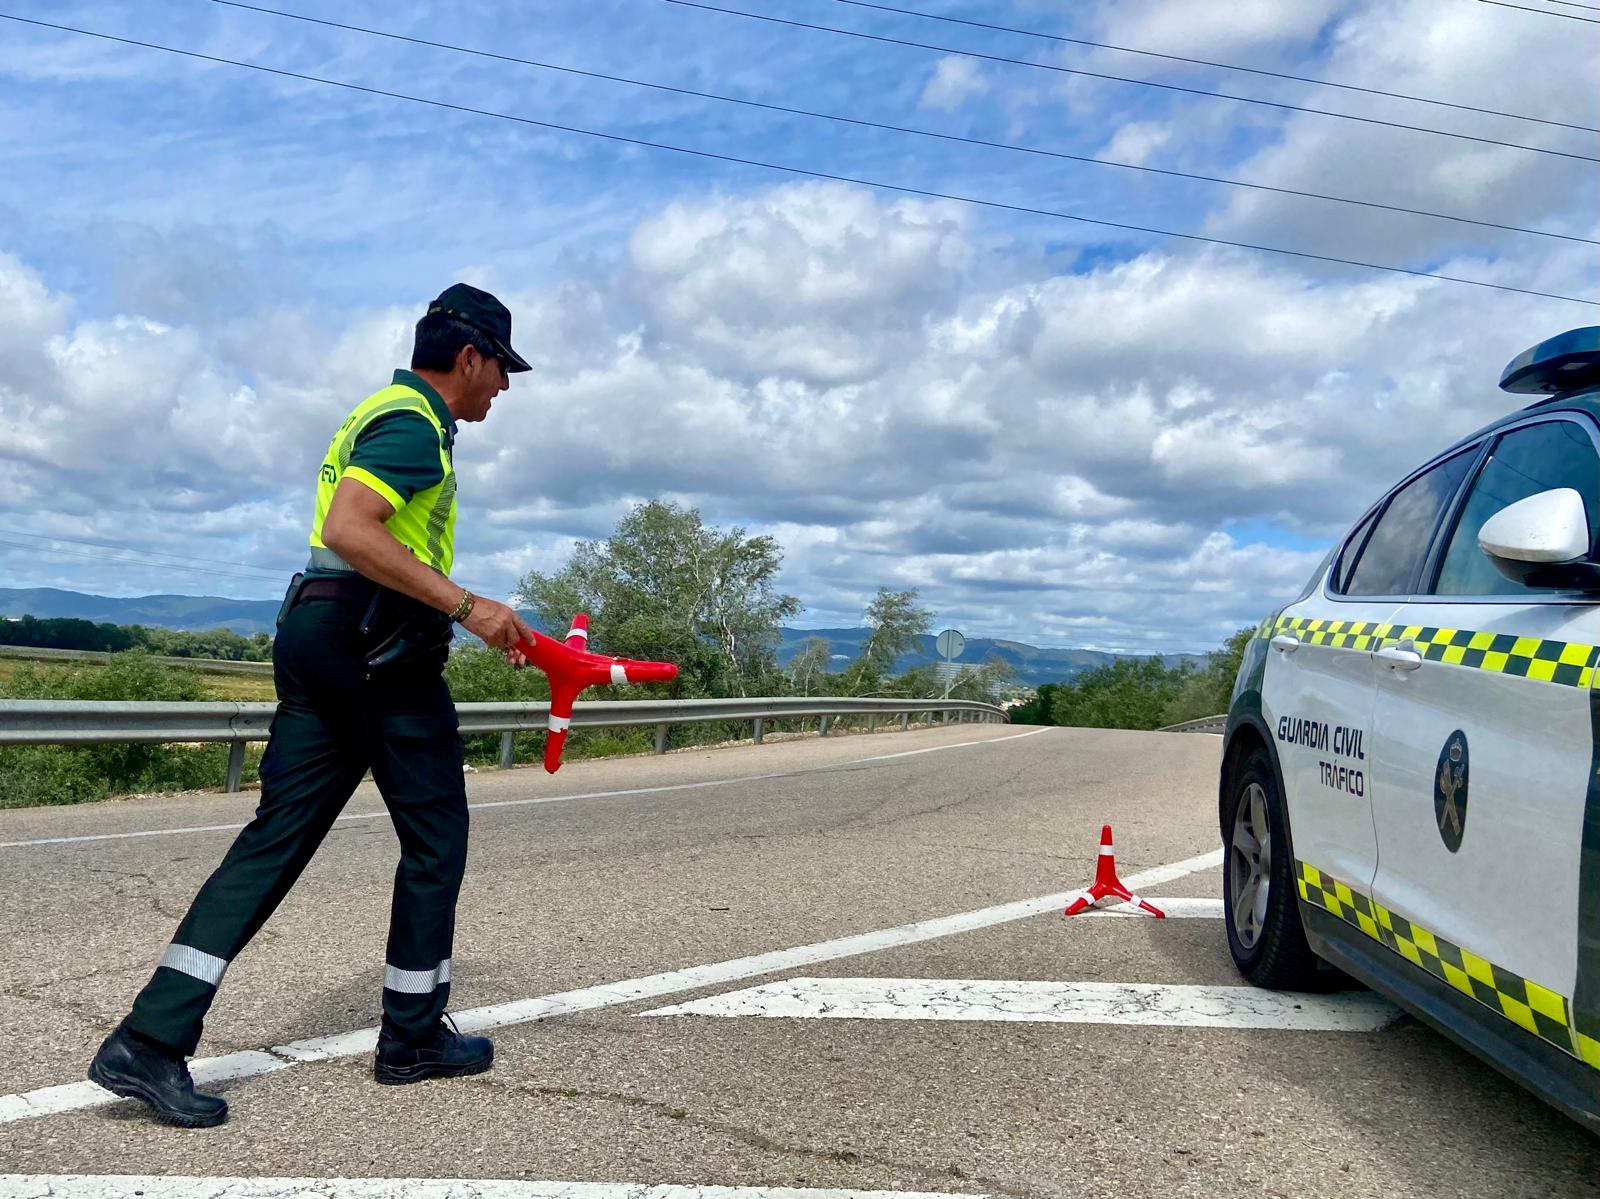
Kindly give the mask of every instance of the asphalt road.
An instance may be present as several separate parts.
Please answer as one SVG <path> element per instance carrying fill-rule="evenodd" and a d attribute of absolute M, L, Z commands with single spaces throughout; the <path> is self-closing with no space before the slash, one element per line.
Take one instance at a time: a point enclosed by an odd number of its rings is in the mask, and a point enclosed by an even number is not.
<path fill-rule="evenodd" d="M 1188 1026 L 1150 1012 L 1200 1001 L 1169 986 L 1238 988 L 1219 919 L 1062 918 L 1053 904 L 1027 916 L 1002 906 L 1074 890 L 1091 877 L 1101 822 L 1113 822 L 1124 876 L 1185 862 L 1145 889 L 1150 896 L 1217 897 L 1221 871 L 1192 861 L 1216 849 L 1217 737 L 968 725 L 569 765 L 552 779 L 535 768 L 469 776 L 474 837 L 455 950 L 453 1008 L 496 1027 L 497 1065 L 487 1076 L 401 1088 L 377 1087 L 358 1033 L 376 1023 L 395 840 L 375 794 L 364 788 L 268 929 L 230 970 L 200 1052 L 258 1065 L 222 1088 L 234 1109 L 227 1126 L 192 1133 L 158 1127 L 125 1102 L 33 1115 L 42 1088 L 73 1083 L 148 974 L 191 895 L 220 858 L 253 798 L 213 796 L 0 812 L 0 1028 L 0 1174 L 489 1179 L 1056 1196 L 1480 1196 L 1507 1199 L 1600 1195 L 1600 1143 L 1425 1027 L 1397 1014 L 1375 1032 Z M 1033 983 L 1154 984 L 1112 1006 L 1135 1023 L 1064 1022 L 1043 1016 Z M 847 994 L 803 1015 L 643 1014 L 686 1004 L 761 1009 L 757 987 Z M 939 998 L 915 1020 L 884 1009 L 851 1017 L 849 997 L 886 979 Z M 1003 1018 L 969 981 L 1001 981 L 1029 1018 Z M 280 1047 L 352 1032 L 322 1061 Z M 977 912 L 953 927 L 923 922 Z"/>

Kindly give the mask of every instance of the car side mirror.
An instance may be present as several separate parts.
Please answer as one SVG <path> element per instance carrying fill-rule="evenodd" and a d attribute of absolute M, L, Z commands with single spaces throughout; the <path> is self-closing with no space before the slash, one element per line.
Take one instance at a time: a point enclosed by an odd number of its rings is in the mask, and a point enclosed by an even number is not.
<path fill-rule="evenodd" d="M 1574 488 L 1560 488 L 1539 493 L 1507 506 L 1484 523 L 1478 534 L 1478 545 L 1502 574 L 1523 586 L 1600 591 L 1600 566 L 1591 555 L 1589 519 L 1583 498 Z"/>

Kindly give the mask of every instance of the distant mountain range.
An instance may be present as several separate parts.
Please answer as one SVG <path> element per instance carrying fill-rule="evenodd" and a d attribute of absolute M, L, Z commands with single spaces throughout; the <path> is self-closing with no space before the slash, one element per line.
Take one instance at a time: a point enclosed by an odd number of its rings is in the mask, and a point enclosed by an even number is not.
<path fill-rule="evenodd" d="M 0 588 L 0 616 L 50 618 L 71 617 L 99 623 L 135 624 L 184 630 L 205 630 L 223 627 L 243 635 L 272 630 L 280 600 L 241 600 L 216 597 L 168 594 L 125 598 L 105 597 L 49 588 L 13 589 Z M 979 664 L 996 655 L 1011 664 L 1021 682 L 1035 686 L 1047 682 L 1058 682 L 1115 660 L 1119 655 L 1101 651 L 1064 648 L 1043 648 L 1008 640 L 969 638 L 959 663 Z M 832 669 L 839 670 L 859 654 L 870 632 L 866 627 L 809 629 L 783 627 L 779 659 L 786 665 L 812 636 L 827 639 L 833 652 Z M 896 671 L 940 661 L 932 636 L 923 636 L 916 649 L 899 657 Z M 1168 665 L 1197 660 L 1195 655 L 1161 655 Z"/>
<path fill-rule="evenodd" d="M 182 630 L 208 630 L 223 627 L 245 636 L 261 631 L 272 632 L 281 600 L 242 600 L 218 597 L 166 594 L 124 598 L 99 596 L 49 588 L 17 589 L 0 588 L 0 616 L 32 615 L 37 618 L 76 618 L 98 623 L 133 624 Z"/>
<path fill-rule="evenodd" d="M 1011 665 L 1020 681 L 1032 686 L 1048 682 L 1060 682 L 1125 656 L 1102 651 L 1066 648 L 1043 648 L 1008 640 L 969 637 L 957 663 L 976 665 L 997 656 Z M 783 627 L 779 660 L 786 665 L 812 636 L 829 641 L 833 653 L 832 670 L 842 670 L 847 662 L 859 656 L 870 633 L 868 628 L 799 629 Z M 943 661 L 936 649 L 934 636 L 921 636 L 916 649 L 900 656 L 895 664 L 896 672 Z M 1165 664 L 1172 666 L 1187 661 L 1200 661 L 1200 656 L 1189 654 L 1160 655 Z"/>

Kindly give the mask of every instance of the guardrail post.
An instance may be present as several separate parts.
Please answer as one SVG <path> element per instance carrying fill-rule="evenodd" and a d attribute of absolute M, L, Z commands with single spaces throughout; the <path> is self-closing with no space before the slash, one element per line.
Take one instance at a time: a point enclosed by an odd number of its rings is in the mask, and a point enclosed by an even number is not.
<path fill-rule="evenodd" d="M 943 714 L 943 723 L 947 725 L 951 723 L 952 715 L 949 710 L 945 710 Z"/>
<path fill-rule="evenodd" d="M 241 791 L 241 786 L 246 743 L 242 741 L 230 742 L 226 778 L 225 790 L 230 793 L 235 793 Z"/>
<path fill-rule="evenodd" d="M 906 731 L 908 729 L 910 713 L 904 712 L 900 714 L 899 721 L 900 727 L 902 731 Z"/>
<path fill-rule="evenodd" d="M 657 724 L 654 753 L 658 755 L 666 753 L 668 735 L 670 725 L 666 723 Z"/>
<path fill-rule="evenodd" d="M 871 733 L 875 732 L 877 719 L 876 713 L 869 713 L 867 717 L 867 732 Z"/>
<path fill-rule="evenodd" d="M 513 767 L 515 758 L 514 732 L 509 730 L 502 733 L 501 738 L 499 761 L 500 769 L 509 769 Z"/>
<path fill-rule="evenodd" d="M 830 717 L 826 715 L 819 716 L 819 735 L 824 737 L 828 735 Z"/>
<path fill-rule="evenodd" d="M 760 717 L 753 718 L 753 743 L 758 745 L 763 743 L 764 725 L 764 720 Z"/>

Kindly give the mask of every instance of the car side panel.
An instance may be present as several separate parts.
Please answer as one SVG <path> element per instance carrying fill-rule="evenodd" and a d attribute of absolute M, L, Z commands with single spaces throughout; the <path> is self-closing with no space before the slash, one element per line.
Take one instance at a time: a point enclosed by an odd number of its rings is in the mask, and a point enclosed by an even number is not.
<path fill-rule="evenodd" d="M 1424 649 L 1423 664 L 1409 672 L 1387 667 L 1380 671 L 1373 746 L 1373 807 L 1382 858 L 1372 892 L 1381 905 L 1497 967 L 1567 998 L 1574 995 L 1578 950 L 1579 880 L 1588 779 L 1594 750 L 1589 695 L 1600 628 L 1600 611 L 1586 605 L 1459 603 L 1428 601 L 1403 607 L 1386 644 Z M 1467 646 L 1515 642 L 1543 658 L 1473 651 Z M 1573 660 L 1557 682 L 1548 666 L 1563 656 Z"/>
<path fill-rule="evenodd" d="M 1346 631 L 1385 623 L 1399 605 L 1392 601 L 1334 603 L 1318 593 L 1283 610 L 1259 635 L 1270 643 L 1274 636 L 1292 636 L 1300 642 L 1294 650 L 1268 649 L 1263 673 L 1261 710 L 1265 726 L 1271 731 L 1297 855 L 1365 888 L 1369 886 L 1377 865 L 1377 842 L 1371 813 L 1366 744 L 1376 695 L 1376 663 L 1365 633 Z"/>

